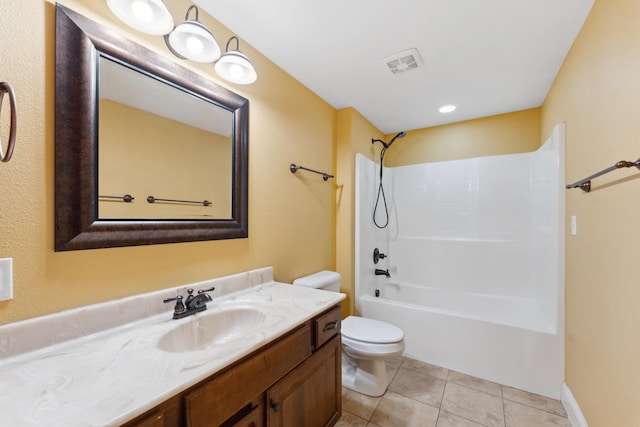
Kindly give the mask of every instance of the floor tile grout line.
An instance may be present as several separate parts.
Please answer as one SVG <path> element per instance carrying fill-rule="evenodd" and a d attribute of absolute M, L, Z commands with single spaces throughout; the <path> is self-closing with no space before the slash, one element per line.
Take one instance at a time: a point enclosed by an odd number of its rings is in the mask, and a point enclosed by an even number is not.
<path fill-rule="evenodd" d="M 506 410 L 505 404 L 504 393 L 500 393 L 502 394 L 501 398 L 502 404 L 503 422 L 503 426 L 507 427 L 507 423 Z M 503 388 L 501 384 L 501 392 Z"/>
<path fill-rule="evenodd" d="M 488 395 L 488 396 L 500 399 L 503 407 L 503 420 L 506 424 L 506 419 L 504 415 L 504 405 L 502 396 L 497 396 L 490 393 L 484 392 L 486 391 L 476 389 L 456 382 L 447 380 L 445 385 L 445 389 L 443 391 L 443 398 L 441 402 L 439 412 L 438 418 L 439 420 L 440 413 L 444 410 L 442 406 L 444 402 L 444 391 L 450 383 L 455 385 L 461 387 Z M 447 411 L 448 412 L 455 416 L 485 427 L 490 427 L 484 424 L 479 421 L 472 419 L 466 417 L 456 413 Z M 435 426 L 437 427 L 437 422 Z"/>
<path fill-rule="evenodd" d="M 457 386 L 463 387 L 467 389 L 482 393 L 487 395 L 490 396 L 498 398 L 502 400 L 504 399 L 502 393 L 502 392 L 498 395 L 490 393 L 484 390 L 469 386 L 465 384 L 454 381 L 447 381 L 447 385 L 449 383 L 455 384 Z"/>
<path fill-rule="evenodd" d="M 486 427 L 490 427 L 485 424 L 479 421 L 471 419 L 461 415 L 453 413 L 454 412 L 448 412 L 451 414 L 457 417 L 481 426 Z M 436 422 L 436 427 L 437 427 L 437 423 Z M 438 419 L 439 421 L 439 417 L 438 415 Z"/>
<path fill-rule="evenodd" d="M 372 420 L 380 404 L 384 398 L 388 390 L 385 390 L 385 392 L 381 397 L 381 398 L 376 405 L 369 418 L 367 421 L 367 425 L 370 423 L 372 423 Z"/>
<path fill-rule="evenodd" d="M 387 390 L 383 396 L 382 397 L 386 396 L 387 392 L 391 391 L 392 392 L 402 397 L 403 398 L 409 399 L 415 402 L 432 407 L 432 408 L 440 410 L 440 408 L 433 405 L 429 403 L 419 400 L 415 398 L 398 392 L 393 390 Z M 441 406 L 442 402 L 440 402 L 440 406 Z M 377 405 L 376 408 L 377 410 Z"/>
<path fill-rule="evenodd" d="M 503 401 L 506 401 L 522 405 L 523 406 L 529 407 L 529 408 L 541 411 L 563 418 L 568 418 L 568 416 L 559 414 L 550 410 L 534 406 L 533 406 L 529 404 L 514 400 L 513 399 L 503 398 Z"/>

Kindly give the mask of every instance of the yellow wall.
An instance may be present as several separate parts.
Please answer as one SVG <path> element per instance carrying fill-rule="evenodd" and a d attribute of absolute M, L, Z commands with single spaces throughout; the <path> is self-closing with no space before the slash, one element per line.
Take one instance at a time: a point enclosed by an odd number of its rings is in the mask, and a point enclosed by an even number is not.
<path fill-rule="evenodd" d="M 121 199 L 99 198 L 98 213 L 100 218 L 147 218 L 158 219 L 184 218 L 191 219 L 202 218 L 231 219 L 232 191 L 232 141 L 230 137 L 221 135 L 163 117 L 107 99 L 101 99 L 99 103 L 100 118 L 99 139 L 98 195 L 121 196 L 128 193 L 135 198 L 132 202 L 125 203 Z M 147 197 L 195 201 L 202 202 L 207 199 L 211 205 L 166 202 L 147 203 Z"/>
<path fill-rule="evenodd" d="M 354 313 L 355 271 L 355 154 L 360 153 L 371 159 L 377 159 L 379 155 L 379 148 L 371 143 L 372 138 L 383 138 L 382 133 L 378 130 L 353 108 L 346 108 L 338 111 L 337 116 L 338 128 L 336 142 L 336 167 L 338 182 L 338 188 L 336 194 L 336 269 L 342 276 L 341 291 L 347 294 L 347 298 L 343 304 L 343 316 Z"/>
<path fill-rule="evenodd" d="M 577 216 L 577 236 L 566 235 L 566 382 L 580 405 L 590 427 L 633 426 L 640 424 L 640 364 L 640 282 L 637 271 L 640 236 L 640 174 L 635 168 L 618 170 L 592 181 L 593 191 L 587 194 L 578 189 L 566 190 L 568 222 L 570 215 Z M 566 180 L 572 183 L 622 160 L 635 161 L 640 155 L 640 23 L 640 3 L 636 0 L 596 0 L 590 15 L 564 63 L 543 106 L 542 115 L 542 135 L 547 135 L 555 123 L 565 121 L 567 126 L 566 153 Z"/>
<path fill-rule="evenodd" d="M 409 131 L 405 137 L 395 141 L 392 148 L 388 150 L 385 156 L 385 166 L 407 165 L 428 162 L 435 162 L 468 158 L 535 151 L 540 147 L 540 108 L 527 110 L 434 127 Z M 389 135 L 387 141 L 394 135 Z"/>
<path fill-rule="evenodd" d="M 212 71 L 214 66 L 181 61 L 185 66 L 206 74 L 250 100 L 249 239 L 244 239 L 63 252 L 54 253 L 54 58 L 55 10 L 51 0 L 3 0 L 0 30 L 0 81 L 11 82 L 18 97 L 18 139 L 12 161 L 0 164 L 0 258 L 13 257 L 14 300 L 0 303 L 0 323 L 6 323 L 93 303 L 272 265 L 277 280 L 285 282 L 317 270 L 334 268 L 334 186 L 303 173 L 290 174 L 289 163 L 294 162 L 322 170 L 332 170 L 336 114 L 335 110 L 241 40 L 241 48 L 252 60 L 259 74 L 258 81 L 250 86 L 235 86 L 219 80 Z M 97 21 L 115 28 L 137 42 L 170 57 L 162 37 L 149 36 L 130 30 L 111 15 L 104 1 L 86 0 L 65 0 L 59 2 Z M 211 29 L 222 44 L 232 34 L 201 10 L 199 20 Z M 181 19 L 190 4 L 187 0 L 173 0 L 167 3 L 175 19 Z"/>

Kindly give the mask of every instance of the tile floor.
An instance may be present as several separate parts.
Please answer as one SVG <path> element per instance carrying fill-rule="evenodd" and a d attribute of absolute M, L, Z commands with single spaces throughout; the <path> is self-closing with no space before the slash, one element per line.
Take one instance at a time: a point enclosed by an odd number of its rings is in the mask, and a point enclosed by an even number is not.
<path fill-rule="evenodd" d="M 540 427 L 552 426 L 571 427 L 563 406 L 559 401 L 519 390 L 404 357 L 398 357 L 387 361 L 387 370 L 390 383 L 389 388 L 383 396 L 374 398 L 343 388 L 343 414 L 336 427 Z"/>

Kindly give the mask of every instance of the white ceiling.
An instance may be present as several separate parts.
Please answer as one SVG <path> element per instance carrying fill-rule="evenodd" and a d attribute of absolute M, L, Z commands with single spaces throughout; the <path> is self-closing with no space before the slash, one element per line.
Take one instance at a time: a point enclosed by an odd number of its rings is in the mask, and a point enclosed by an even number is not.
<path fill-rule="evenodd" d="M 588 15 L 594 0 L 263 0 L 193 0 L 196 4 L 335 108 L 353 107 L 385 134 L 421 128 L 537 107 L 541 105 L 570 47 Z M 381 59 L 410 48 L 418 49 L 423 62 L 420 68 L 400 74 L 392 74 Z M 447 115 L 440 114 L 437 109 L 444 104 L 455 104 L 459 109 Z"/>
<path fill-rule="evenodd" d="M 230 137 L 233 131 L 233 116 L 231 112 L 203 99 L 197 97 L 187 92 L 168 85 L 160 80 L 147 75 L 100 55 L 99 92 L 100 99 L 109 99 L 128 106 L 160 116 L 225 137 Z"/>

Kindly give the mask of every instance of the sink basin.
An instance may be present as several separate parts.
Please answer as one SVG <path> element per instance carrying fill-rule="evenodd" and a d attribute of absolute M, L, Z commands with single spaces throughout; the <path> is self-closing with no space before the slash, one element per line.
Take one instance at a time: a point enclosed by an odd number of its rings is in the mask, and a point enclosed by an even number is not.
<path fill-rule="evenodd" d="M 168 352 L 187 352 L 204 350 L 233 341 L 246 335 L 253 331 L 263 323 L 266 317 L 263 312 L 252 308 L 236 307 L 214 312 L 206 312 L 194 315 L 189 321 L 164 334 L 158 342 L 158 348 Z"/>

